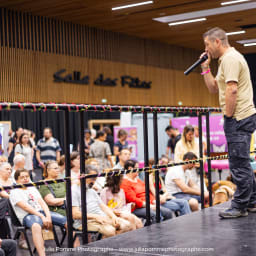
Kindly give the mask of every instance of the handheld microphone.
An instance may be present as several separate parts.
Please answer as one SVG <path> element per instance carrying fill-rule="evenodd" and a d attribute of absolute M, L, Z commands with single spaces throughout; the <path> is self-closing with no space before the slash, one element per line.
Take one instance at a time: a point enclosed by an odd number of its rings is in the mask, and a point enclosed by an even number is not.
<path fill-rule="evenodd" d="M 204 55 L 203 56 L 203 57 L 199 59 L 191 66 L 183 73 L 186 75 L 187 75 L 194 69 L 201 64 L 206 60 L 208 59 L 208 55 L 206 54 Z"/>

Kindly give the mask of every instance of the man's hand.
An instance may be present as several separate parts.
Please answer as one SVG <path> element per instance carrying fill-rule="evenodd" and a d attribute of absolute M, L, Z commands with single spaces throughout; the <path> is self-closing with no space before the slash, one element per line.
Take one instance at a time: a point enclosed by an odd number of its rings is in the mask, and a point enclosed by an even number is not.
<path fill-rule="evenodd" d="M 0 237 L 0 249 L 2 245 L 2 239 Z"/>
<path fill-rule="evenodd" d="M 160 204 L 164 204 L 166 201 L 166 197 L 164 195 L 160 195 Z"/>
<path fill-rule="evenodd" d="M 204 52 L 204 54 L 203 52 L 200 56 L 200 60 L 206 53 L 208 55 L 208 59 L 204 61 L 201 65 L 201 68 L 204 70 L 202 71 L 207 71 L 205 70 L 209 69 L 210 64 L 211 60 L 211 58 L 209 54 L 209 53 Z"/>

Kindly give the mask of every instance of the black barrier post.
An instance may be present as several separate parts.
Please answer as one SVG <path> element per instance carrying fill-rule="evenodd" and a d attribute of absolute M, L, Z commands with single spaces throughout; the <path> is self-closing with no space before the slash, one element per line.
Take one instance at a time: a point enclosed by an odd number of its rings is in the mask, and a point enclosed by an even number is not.
<path fill-rule="evenodd" d="M 72 204 L 71 185 L 71 180 L 67 178 L 66 183 L 66 201 L 67 209 L 66 207 L 67 218 L 68 230 L 67 228 L 68 238 L 68 246 L 69 248 L 73 248 L 73 227 L 72 208 Z M 64 119 L 64 134 L 65 154 L 65 173 L 66 177 L 70 177 L 71 175 L 70 157 L 70 153 L 69 130 L 69 111 L 65 109 L 64 114 L 65 114 Z"/>
<path fill-rule="evenodd" d="M 209 205 L 212 206 L 212 184 L 211 167 L 211 160 L 209 159 L 210 155 L 210 118 L 210 114 L 211 113 L 207 112 L 206 117 L 206 124 L 207 140 L 207 153 L 208 161 L 207 159 L 208 167 L 208 182 L 209 198 Z"/>
<path fill-rule="evenodd" d="M 143 114 L 143 125 L 144 143 L 144 166 L 147 167 L 149 162 L 148 149 L 148 123 L 147 114 L 145 111 Z M 150 211 L 150 204 L 149 185 L 149 172 L 147 171 L 144 172 L 145 176 L 145 181 L 146 199 L 146 226 L 150 225 L 151 223 L 150 218 L 151 220 Z"/>
<path fill-rule="evenodd" d="M 199 155 L 200 161 L 200 180 L 201 190 L 200 188 L 201 194 L 201 208 L 204 209 L 204 175 L 203 162 L 202 157 L 203 159 L 203 150 L 202 135 L 203 137 L 202 130 L 202 113 L 199 113 L 198 119 L 199 135 L 199 149 L 200 157 Z"/>
<path fill-rule="evenodd" d="M 159 155 L 158 148 L 158 131 L 157 116 L 157 112 L 154 112 L 153 115 L 153 122 L 154 140 L 154 164 L 157 165 L 158 163 L 158 153 Z M 156 170 L 155 173 L 155 189 L 156 207 L 156 222 L 159 223 L 160 221 L 160 202 L 159 185 L 159 170 Z"/>
<path fill-rule="evenodd" d="M 87 226 L 87 214 L 86 195 L 86 180 L 85 178 L 81 178 L 80 182 L 81 184 L 81 200 L 82 220 L 82 238 L 83 244 L 87 244 L 88 243 Z M 84 137 L 84 113 L 82 112 L 80 112 L 80 172 L 81 174 L 85 174 L 85 155 L 84 150 L 85 146 Z"/>

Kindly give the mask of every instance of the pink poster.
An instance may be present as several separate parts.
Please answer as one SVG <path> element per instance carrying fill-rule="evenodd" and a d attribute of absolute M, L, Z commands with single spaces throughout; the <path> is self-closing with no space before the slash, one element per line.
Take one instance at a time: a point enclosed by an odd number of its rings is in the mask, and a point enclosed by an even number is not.
<path fill-rule="evenodd" d="M 131 147 L 131 158 L 133 159 L 137 159 L 138 155 L 137 137 L 137 127 L 133 126 L 129 126 L 131 127 L 114 127 L 114 142 L 117 142 L 118 140 L 118 136 L 117 138 L 118 131 L 122 129 L 126 131 L 127 131 L 128 135 L 127 140 L 129 147 L 130 149 Z"/>
<path fill-rule="evenodd" d="M 223 128 L 224 120 L 222 115 L 213 115 L 211 116 L 210 117 L 210 138 L 211 152 L 227 152 L 227 144 Z M 183 130 L 186 125 L 198 126 L 198 118 L 196 117 L 183 117 L 179 118 L 172 118 L 172 123 L 173 127 L 178 128 L 181 134 L 182 134 Z M 202 120 L 203 136 L 204 136 L 206 140 L 206 117 L 204 116 L 203 115 Z"/>

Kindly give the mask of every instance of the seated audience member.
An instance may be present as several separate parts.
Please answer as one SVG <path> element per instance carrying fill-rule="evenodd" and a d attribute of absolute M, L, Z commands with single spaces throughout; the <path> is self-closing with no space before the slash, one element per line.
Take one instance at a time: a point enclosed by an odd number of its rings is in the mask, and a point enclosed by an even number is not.
<path fill-rule="evenodd" d="M 165 165 L 167 166 L 169 163 L 170 162 L 168 156 L 164 155 L 162 155 L 159 161 L 159 165 Z M 166 168 L 168 167 L 164 168 L 161 169 L 159 174 L 163 180 L 164 182 L 167 171 L 168 168 Z"/>
<path fill-rule="evenodd" d="M 54 212 L 50 212 L 48 207 L 42 198 L 38 190 L 34 187 L 25 187 L 23 188 L 11 190 L 10 196 L 10 200 L 19 221 L 25 226 L 31 229 L 33 241 L 36 248 L 39 256 L 46 256 L 45 252 L 44 241 L 42 235 L 42 227 L 49 229 L 51 228 L 52 224 L 57 225 L 62 227 L 66 227 L 66 217 Z M 24 169 L 20 169 L 16 171 L 14 176 L 17 184 L 24 184 L 29 183 L 30 179 L 28 171 Z"/>
<path fill-rule="evenodd" d="M 90 150 L 90 157 L 92 157 L 96 159 L 99 163 L 100 167 L 100 170 L 109 169 L 109 168 L 113 168 L 114 165 L 112 161 L 112 154 L 108 143 L 106 142 L 105 142 L 107 134 L 103 131 L 98 131 L 96 137 L 95 142 L 91 145 Z"/>
<path fill-rule="evenodd" d="M 121 150 L 119 156 L 119 162 L 115 165 L 113 169 L 123 169 L 126 161 L 130 159 L 131 155 L 131 153 L 129 149 L 128 148 L 124 148 L 122 149 Z"/>
<path fill-rule="evenodd" d="M 13 180 L 11 178 L 11 165 L 7 162 L 5 162 L 0 164 L 0 186 L 9 186 L 13 185 Z M 1 197 L 5 198 L 9 198 L 9 193 L 6 192 L 8 191 L 0 191 L 0 199 Z"/>
<path fill-rule="evenodd" d="M 72 152 L 70 156 L 71 164 L 71 183 L 73 184 L 77 184 L 81 181 L 79 179 L 80 177 L 80 153 L 75 151 L 73 152 Z"/>
<path fill-rule="evenodd" d="M 11 239 L 0 239 L 0 256 L 16 256 L 16 241 L 15 241 Z"/>
<path fill-rule="evenodd" d="M 49 207 L 50 211 L 59 213 L 60 214 L 64 216 L 66 216 L 65 204 L 66 194 L 66 189 L 64 181 L 63 183 L 54 183 L 40 186 L 39 191 L 42 197 Z M 56 161 L 49 161 L 45 163 L 45 166 L 43 175 L 45 178 L 45 180 L 58 179 L 60 170 L 58 165 Z"/>
<path fill-rule="evenodd" d="M 193 162 L 192 164 L 188 164 L 184 165 L 176 166 L 169 168 L 167 173 L 165 182 L 166 188 L 169 194 L 174 196 L 177 198 L 184 199 L 188 201 L 191 209 L 193 211 L 197 211 L 199 206 L 198 202 L 199 203 L 201 203 L 200 193 L 200 189 L 193 181 L 190 176 L 190 172 L 186 170 L 190 170 L 195 167 L 194 166 Z M 184 161 L 193 160 L 197 159 L 196 155 L 191 152 L 189 152 L 184 155 L 183 159 Z M 206 190 L 204 196 L 207 201 L 209 197 L 209 194 Z"/>
<path fill-rule="evenodd" d="M 24 169 L 25 163 L 25 157 L 21 154 L 19 154 L 15 156 L 13 160 L 14 166 L 13 164 L 12 172 L 11 176 L 14 182 L 15 182 L 14 176 L 15 172 L 19 169 Z"/>
<path fill-rule="evenodd" d="M 199 146 L 198 142 L 195 141 L 194 136 L 194 128 L 192 125 L 188 125 L 184 127 L 183 133 L 181 138 L 176 145 L 174 155 L 174 161 L 177 162 L 181 162 L 183 161 L 183 157 L 185 153 L 190 152 L 194 153 L 197 156 L 199 156 Z"/>
<path fill-rule="evenodd" d="M 0 186 L 10 186 L 14 184 L 14 176 L 12 179 L 11 175 L 12 170 L 10 164 L 7 162 L 3 162 L 5 163 L 0 164 Z M 28 247 L 23 234 L 20 237 L 19 243 L 19 247 L 23 249 L 28 249 Z M 6 198 L 8 199 L 10 195 L 10 191 L 0 191 L 0 198 Z"/>
<path fill-rule="evenodd" d="M 166 205 L 164 206 L 173 211 L 177 211 L 181 214 L 179 215 L 183 215 L 191 213 L 190 207 L 187 201 L 187 200 L 182 199 L 178 199 L 168 193 L 165 186 L 164 182 L 161 177 L 160 175 L 159 177 L 159 184 L 160 200 L 160 204 L 164 204 Z M 156 197 L 155 180 L 155 172 L 151 172 L 149 176 L 149 181 L 150 191 L 154 197 L 155 195 Z M 154 163 L 154 159 L 150 159 L 149 162 L 149 167 L 152 167 Z"/>
<path fill-rule="evenodd" d="M 95 182 L 93 186 L 93 189 L 95 189 L 99 195 L 100 193 L 104 187 L 105 185 L 106 179 L 103 175 L 102 177 L 97 177 Z M 100 167 L 99 162 L 94 158 L 90 158 L 86 160 L 86 165 L 90 165 L 94 166 L 98 173 L 101 172 L 102 172 L 104 171 L 99 169 Z"/>
<path fill-rule="evenodd" d="M 65 178 L 65 155 L 62 155 L 59 160 L 58 163 L 60 170 L 59 174 L 59 178 Z"/>
<path fill-rule="evenodd" d="M 127 204 L 128 203 L 134 203 L 135 205 L 133 212 L 137 217 L 146 219 L 146 198 L 145 183 L 138 178 L 138 172 L 133 172 L 131 173 L 127 173 L 124 177 L 121 184 L 121 188 L 124 190 Z M 173 218 L 172 217 L 172 211 L 166 207 L 165 203 L 160 206 L 161 219 L 165 220 Z M 155 208 L 156 210 L 155 202 L 155 198 L 150 192 L 150 205 L 151 211 L 150 209 L 151 214 L 152 222 L 155 222 L 156 215 Z M 130 170 L 134 168 L 138 168 L 138 164 L 136 161 L 132 160 L 128 160 L 125 164 L 125 168 L 126 170 Z"/>
<path fill-rule="evenodd" d="M 131 224 L 126 220 L 116 216 L 113 211 L 113 210 L 106 206 L 102 201 L 94 189 L 92 189 L 94 183 L 97 178 L 86 178 L 86 193 L 87 213 L 87 217 L 88 221 L 87 223 L 88 231 L 94 231 L 98 232 L 102 234 L 104 238 L 113 236 L 117 234 L 123 233 L 131 230 L 132 228 Z M 72 211 L 74 222 L 73 226 L 76 229 L 82 230 L 82 225 L 81 221 L 82 217 L 81 206 L 81 190 L 80 183 L 72 185 Z M 94 167 L 89 165 L 90 166 L 86 166 L 86 174 L 98 174 Z"/>
<path fill-rule="evenodd" d="M 143 227 L 143 225 L 141 221 L 138 217 L 131 213 L 132 204 L 126 204 L 126 200 L 125 195 L 123 189 L 119 188 L 122 180 L 122 175 L 117 175 L 119 176 L 108 176 L 107 178 L 105 187 L 101 192 L 100 196 L 104 204 L 105 204 L 114 211 L 115 214 L 128 221 L 132 224 L 132 229 L 135 230 L 135 229 Z"/>

